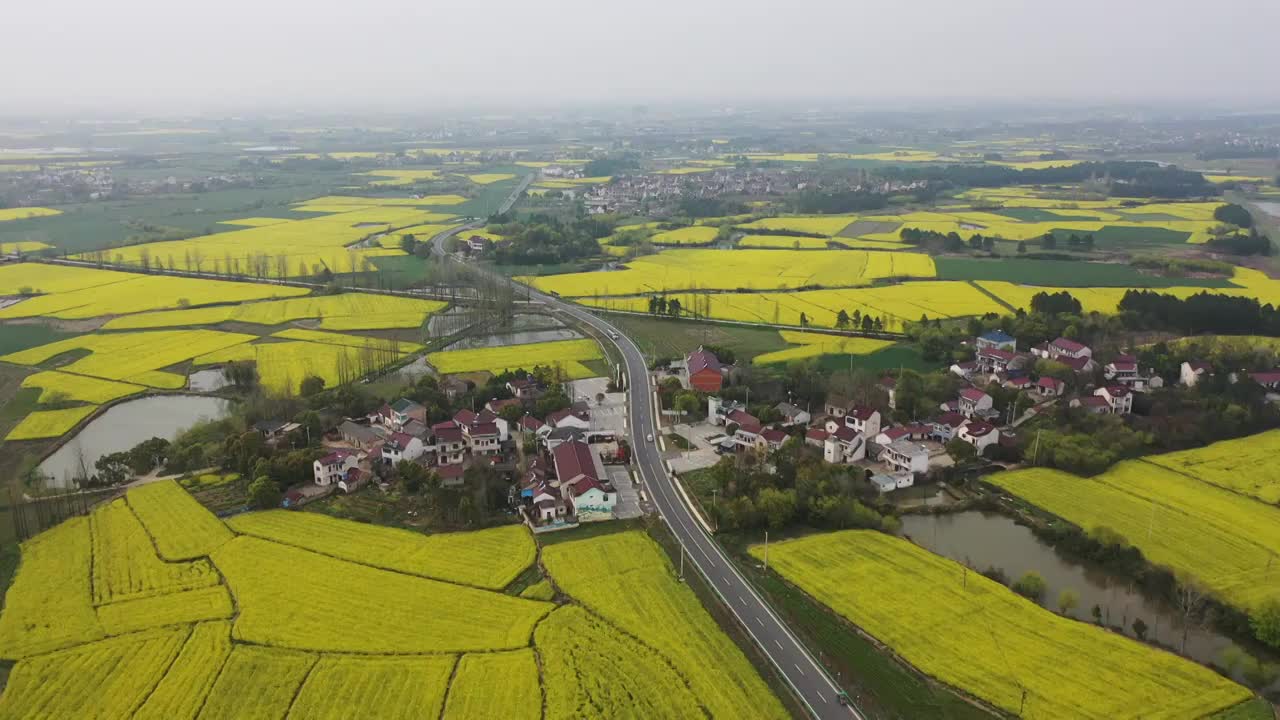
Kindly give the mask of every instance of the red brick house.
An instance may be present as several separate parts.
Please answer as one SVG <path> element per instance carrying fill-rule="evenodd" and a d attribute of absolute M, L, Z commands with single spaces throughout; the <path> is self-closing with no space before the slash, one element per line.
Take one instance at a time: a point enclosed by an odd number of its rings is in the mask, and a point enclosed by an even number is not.
<path fill-rule="evenodd" d="M 719 392 L 723 386 L 724 376 L 723 366 L 714 354 L 700 346 L 697 350 L 687 356 L 686 361 L 690 387 L 701 392 L 710 393 Z"/>

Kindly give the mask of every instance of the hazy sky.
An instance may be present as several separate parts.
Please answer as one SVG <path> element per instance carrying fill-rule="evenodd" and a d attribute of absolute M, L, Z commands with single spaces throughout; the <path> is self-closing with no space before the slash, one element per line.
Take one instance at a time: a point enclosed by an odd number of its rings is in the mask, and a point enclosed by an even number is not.
<path fill-rule="evenodd" d="M 1279 0 L 1003 0 L 643 0 L 622 3 L 605 0 L 223 0 L 195 3 L 167 0 L 17 0 L 6 4 L 0 48 L 0 113 L 90 109 L 145 112 L 345 107 L 367 102 L 381 109 L 412 109 L 484 100 L 488 104 L 686 100 L 741 102 L 763 99 L 1070 99 L 1120 101 L 1229 99 L 1262 106 L 1280 100 Z"/>

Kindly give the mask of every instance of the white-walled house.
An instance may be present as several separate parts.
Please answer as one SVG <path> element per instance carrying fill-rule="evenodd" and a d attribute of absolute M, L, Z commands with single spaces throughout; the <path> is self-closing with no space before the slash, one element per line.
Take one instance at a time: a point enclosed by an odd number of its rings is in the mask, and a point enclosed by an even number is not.
<path fill-rule="evenodd" d="M 1202 379 L 1212 373 L 1212 368 L 1208 363 L 1196 361 L 1184 361 L 1180 367 L 1180 373 L 1179 382 L 1183 385 L 1189 387 L 1193 387 Z"/>
<path fill-rule="evenodd" d="M 319 485 L 327 486 L 345 478 L 347 471 L 358 466 L 358 455 L 351 450 L 335 450 L 316 460 L 313 464 L 314 482 Z"/>
<path fill-rule="evenodd" d="M 879 433 L 881 428 L 881 415 L 879 411 L 865 406 L 857 406 L 850 409 L 844 417 L 845 425 L 858 433 L 868 437 L 873 437 Z"/>
<path fill-rule="evenodd" d="M 959 411 L 967 417 L 971 417 L 991 410 L 993 406 L 993 399 L 985 392 L 976 388 L 963 388 L 959 394 Z"/>
<path fill-rule="evenodd" d="M 927 473 L 929 468 L 929 449 L 917 442 L 903 439 L 895 441 L 884 447 L 879 457 L 880 461 L 888 465 L 897 471 L 911 473 Z"/>
<path fill-rule="evenodd" d="M 850 427 L 842 426 L 828 436 L 824 442 L 824 459 L 827 463 L 836 464 L 848 464 L 865 459 L 867 448 L 865 438 Z"/>
<path fill-rule="evenodd" d="M 1094 395 L 1105 400 L 1110 407 L 1110 411 L 1115 414 L 1128 414 L 1132 411 L 1133 393 L 1128 388 L 1122 385 L 1111 385 L 1096 389 Z"/>
<path fill-rule="evenodd" d="M 978 454 L 982 453 L 986 448 L 998 442 L 999 438 L 999 432 L 993 424 L 978 420 L 973 420 L 960 427 L 956 437 L 974 447 Z"/>

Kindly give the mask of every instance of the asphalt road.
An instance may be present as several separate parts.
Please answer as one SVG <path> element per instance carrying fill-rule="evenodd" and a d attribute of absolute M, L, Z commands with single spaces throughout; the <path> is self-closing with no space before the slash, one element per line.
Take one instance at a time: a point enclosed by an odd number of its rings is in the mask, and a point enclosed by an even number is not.
<path fill-rule="evenodd" d="M 529 289 L 529 297 L 594 328 L 613 340 L 624 358 L 628 382 L 629 428 L 636 463 L 649 496 L 685 551 L 687 559 L 705 578 L 791 687 L 813 716 L 820 719 L 861 720 L 865 716 L 853 706 L 840 706 L 837 686 L 772 610 L 741 575 L 718 545 L 697 521 L 675 487 L 675 481 L 667 472 L 656 443 L 645 439 L 657 433 L 652 400 L 654 389 L 643 354 L 632 340 L 604 319 L 557 298 Z M 436 252 L 444 256 L 443 241 L 466 227 L 438 235 L 434 240 Z"/>

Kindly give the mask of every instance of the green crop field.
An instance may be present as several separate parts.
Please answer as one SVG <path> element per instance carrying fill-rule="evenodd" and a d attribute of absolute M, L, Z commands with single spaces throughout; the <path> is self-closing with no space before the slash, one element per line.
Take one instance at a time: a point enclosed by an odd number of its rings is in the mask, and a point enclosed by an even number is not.
<path fill-rule="evenodd" d="M 986 259 L 947 257 L 935 258 L 939 280 L 1004 281 L 1028 285 L 1070 287 L 1114 287 L 1137 288 L 1190 287 L 1206 287 L 1221 288 L 1238 287 L 1225 278 L 1201 278 L 1165 277 L 1142 273 L 1128 264 L 1010 258 L 1000 259 Z"/>
<path fill-rule="evenodd" d="M 15 661 L 0 699 L 0 718 L 136 717 L 149 719 L 346 718 L 358 707 L 361 717 L 409 720 L 426 717 L 462 720 L 615 717 L 632 715 L 716 718 L 785 718 L 781 704 L 688 588 L 676 581 L 664 553 L 642 533 L 576 539 L 552 548 L 548 568 L 565 594 L 591 609 L 502 593 L 513 579 L 535 565 L 535 546 L 528 530 L 518 524 L 474 532 L 430 535 L 307 514 L 271 511 L 240 515 L 225 525 L 171 480 L 131 488 L 125 496 L 55 526 L 22 544 L 19 568 L 0 611 L 0 660 Z M 529 595 L 551 599 L 549 579 Z"/>
<path fill-rule="evenodd" d="M 1007 712 L 1030 718 L 1099 718 L 1199 717 L 1246 701 L 1252 693 L 1200 665 L 1083 622 L 1060 617 L 1019 596 L 1003 586 L 899 538 L 872 531 L 842 531 L 780 542 L 769 546 L 769 563 L 778 573 L 886 645 L 919 670 Z M 761 559 L 764 550 L 758 545 L 750 553 Z"/>

